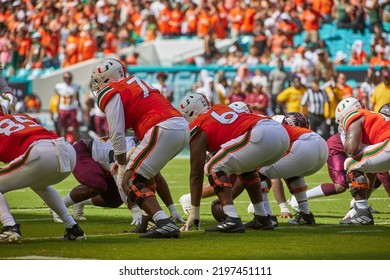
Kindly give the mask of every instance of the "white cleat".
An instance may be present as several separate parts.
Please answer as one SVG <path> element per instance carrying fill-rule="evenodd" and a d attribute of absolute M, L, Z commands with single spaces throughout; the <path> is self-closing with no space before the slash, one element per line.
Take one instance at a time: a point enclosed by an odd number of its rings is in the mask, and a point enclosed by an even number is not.
<path fill-rule="evenodd" d="M 56 212 L 52 211 L 51 210 L 53 217 L 53 221 L 56 223 L 63 223 L 62 219 L 60 217 Z"/>
<path fill-rule="evenodd" d="M 182 196 L 181 196 L 179 200 L 180 203 L 182 207 L 183 212 L 187 215 L 189 215 L 190 210 L 191 206 L 191 196 L 190 194 L 186 194 Z"/>
<path fill-rule="evenodd" d="M 295 197 L 296 196 L 292 196 L 289 200 L 288 198 L 288 204 L 292 207 L 295 212 L 300 212 L 299 205 Z"/>
<path fill-rule="evenodd" d="M 77 203 L 72 205 L 73 211 L 73 213 L 74 219 L 79 221 L 83 221 L 87 220 L 85 216 L 84 215 L 84 205 L 79 204 L 81 203 Z"/>
<path fill-rule="evenodd" d="M 254 214 L 255 213 L 253 204 L 251 202 L 248 206 L 247 210 L 248 214 Z"/>

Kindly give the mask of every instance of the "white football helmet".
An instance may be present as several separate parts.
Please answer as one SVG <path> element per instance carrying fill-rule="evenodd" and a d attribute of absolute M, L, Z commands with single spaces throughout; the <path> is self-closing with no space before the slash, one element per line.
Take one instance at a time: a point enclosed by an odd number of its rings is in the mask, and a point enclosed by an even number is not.
<path fill-rule="evenodd" d="M 348 113 L 353 110 L 359 109 L 363 109 L 363 108 L 359 100 L 353 97 L 349 97 L 349 98 L 344 99 L 339 102 L 336 108 L 335 115 L 335 120 L 337 124 L 339 124 L 343 121 L 342 120 L 346 115 Z"/>
<path fill-rule="evenodd" d="M 183 97 L 179 103 L 178 107 L 180 112 L 183 116 L 188 122 L 192 122 L 196 117 L 203 113 L 207 112 L 210 108 L 210 104 L 205 95 L 198 93 L 191 93 Z"/>
<path fill-rule="evenodd" d="M 97 98 L 97 94 L 103 87 L 107 85 L 111 82 L 120 80 L 126 77 L 126 70 L 124 66 L 123 66 L 121 62 L 113 58 L 104 58 L 95 65 L 92 71 L 90 82 L 90 88 L 92 93 L 95 98 Z"/>
<path fill-rule="evenodd" d="M 227 105 L 231 108 L 236 111 L 240 113 L 241 112 L 251 113 L 251 109 L 250 109 L 249 105 L 244 102 L 241 101 L 237 101 Z"/>

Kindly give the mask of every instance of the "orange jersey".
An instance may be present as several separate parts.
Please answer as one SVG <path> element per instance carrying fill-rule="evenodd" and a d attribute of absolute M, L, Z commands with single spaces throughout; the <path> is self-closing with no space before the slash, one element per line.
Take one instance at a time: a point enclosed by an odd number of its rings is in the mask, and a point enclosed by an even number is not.
<path fill-rule="evenodd" d="M 207 150 L 210 152 L 216 152 L 221 149 L 221 145 L 244 134 L 246 132 L 251 130 L 258 121 L 265 119 L 270 119 L 269 117 L 252 114 L 242 113 L 238 113 L 226 105 L 215 105 L 206 113 L 202 114 L 190 123 L 191 138 L 199 132 L 203 131 L 206 133 L 208 140 L 208 145 Z"/>
<path fill-rule="evenodd" d="M 48 131 L 44 127 L 37 123 L 35 119 L 25 114 L 15 114 L 13 115 L 9 114 L 4 116 L 0 117 L 0 161 L 6 163 L 10 162 L 26 152 L 29 146 L 35 141 L 43 139 L 55 139 L 59 137 L 55 134 Z"/>
<path fill-rule="evenodd" d="M 305 128 L 294 126 L 293 126 L 286 124 L 282 124 L 282 125 L 286 130 L 289 136 L 290 141 L 290 145 L 286 153 L 287 154 L 289 153 L 291 149 L 294 142 L 302 135 L 306 133 L 310 133 L 313 132 L 312 130 Z"/>
<path fill-rule="evenodd" d="M 306 128 L 296 126 L 292 126 L 287 124 L 282 124 L 282 125 L 286 130 L 289 136 L 290 142 L 291 143 L 292 143 L 297 140 L 300 136 L 306 133 L 310 133 L 314 131 L 311 130 Z"/>
<path fill-rule="evenodd" d="M 119 81 L 112 82 L 101 90 L 98 95 L 97 103 L 100 109 L 104 112 L 106 106 L 114 95 L 119 94 L 123 104 L 125 119 L 125 128 L 127 129 L 132 128 L 138 139 L 142 140 L 146 132 L 155 125 L 172 117 L 183 117 L 158 90 L 151 87 L 143 81 L 132 75 L 132 76 Z"/>
<path fill-rule="evenodd" d="M 342 127 L 347 131 L 350 125 L 355 121 L 364 116 L 362 131 L 362 140 L 364 144 L 370 145 L 379 143 L 384 141 L 390 139 L 390 120 L 385 118 L 382 114 L 377 113 L 367 110 L 363 109 L 359 109 L 350 112 L 344 117 L 341 123 Z"/>

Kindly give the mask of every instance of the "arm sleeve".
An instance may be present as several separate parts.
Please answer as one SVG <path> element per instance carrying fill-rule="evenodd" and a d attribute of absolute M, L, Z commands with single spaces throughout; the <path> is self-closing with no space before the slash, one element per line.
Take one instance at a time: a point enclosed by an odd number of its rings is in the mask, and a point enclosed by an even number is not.
<path fill-rule="evenodd" d="M 104 112 L 106 114 L 107 122 L 108 122 L 110 138 L 114 149 L 115 155 L 123 154 L 127 152 L 126 144 L 125 129 L 125 124 L 124 109 L 119 95 L 117 94 L 113 96 L 106 106 Z"/>
<path fill-rule="evenodd" d="M 304 106 L 307 104 L 308 98 L 308 94 L 306 90 L 301 100 L 301 105 Z"/>

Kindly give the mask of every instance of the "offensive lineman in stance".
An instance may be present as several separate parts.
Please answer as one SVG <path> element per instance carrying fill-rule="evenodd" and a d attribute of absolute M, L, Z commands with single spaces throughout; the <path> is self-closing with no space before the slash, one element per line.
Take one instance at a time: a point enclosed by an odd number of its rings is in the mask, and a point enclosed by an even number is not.
<path fill-rule="evenodd" d="M 157 226 L 149 231 L 139 236 L 143 238 L 176 238 L 180 237 L 180 231 L 176 224 L 172 221 L 162 209 L 155 196 L 155 185 L 154 176 L 174 157 L 188 144 L 189 134 L 188 124 L 178 111 L 164 97 L 160 92 L 133 75 L 126 77 L 126 69 L 118 60 L 111 58 L 105 58 L 98 62 L 93 69 L 90 82 L 90 87 L 98 106 L 106 115 L 109 126 L 109 132 L 117 163 L 117 185 L 123 189 L 135 203 L 153 219 Z M 132 128 L 140 143 L 132 154 L 126 166 L 126 152 L 125 129 Z"/>
<path fill-rule="evenodd" d="M 339 125 L 341 130 L 346 136 L 344 147 L 347 158 L 344 163 L 344 168 L 347 174 L 347 178 L 355 203 L 354 207 L 357 212 L 349 218 L 340 221 L 340 224 L 350 224 L 373 225 L 374 220 L 368 206 L 369 186 L 375 182 L 375 173 L 382 172 L 390 170 L 390 158 L 388 154 L 390 151 L 390 125 L 389 118 L 382 114 L 369 111 L 361 108 L 359 101 L 354 98 L 346 98 L 339 103 L 336 109 L 336 121 Z"/>
<path fill-rule="evenodd" d="M 246 232 L 234 206 L 232 195 L 232 185 L 229 179 L 230 174 L 238 174 L 243 183 L 254 205 L 256 229 L 274 229 L 271 220 L 267 215 L 263 204 L 259 176 L 255 168 L 269 165 L 281 158 L 288 148 L 289 143 L 287 131 L 277 122 L 268 117 L 249 114 L 244 111 L 224 105 L 216 105 L 211 107 L 206 97 L 201 94 L 193 93 L 185 96 L 179 103 L 180 111 L 190 124 L 191 133 L 190 144 L 190 157 L 191 169 L 190 176 L 191 208 L 186 222 L 182 229 L 186 231 L 194 225 L 199 229 L 200 218 L 199 209 L 202 191 L 204 172 L 208 177 L 209 181 L 219 199 L 226 217 L 223 221 L 213 227 L 207 228 L 205 231 L 233 233 Z M 212 158 L 205 164 L 207 152 L 213 153 Z"/>
<path fill-rule="evenodd" d="M 59 193 L 53 188 L 50 185 L 59 183 L 70 175 L 75 166 L 76 160 L 76 153 L 72 146 L 62 138 L 58 138 L 56 134 L 48 131 L 29 116 L 25 114 L 8 114 L 8 109 L 1 103 L 0 112 L 0 161 L 8 164 L 0 170 L 0 216 L 3 227 L 0 231 L 0 243 L 19 243 L 21 239 L 20 225 L 16 224 L 4 195 L 6 193 L 13 190 L 30 187 L 34 192 L 38 194 L 47 205 L 54 211 L 59 214 L 64 223 L 66 229 L 63 240 L 77 240 L 82 241 L 86 239 L 85 234 L 75 221 L 68 211 L 61 199 Z"/>

